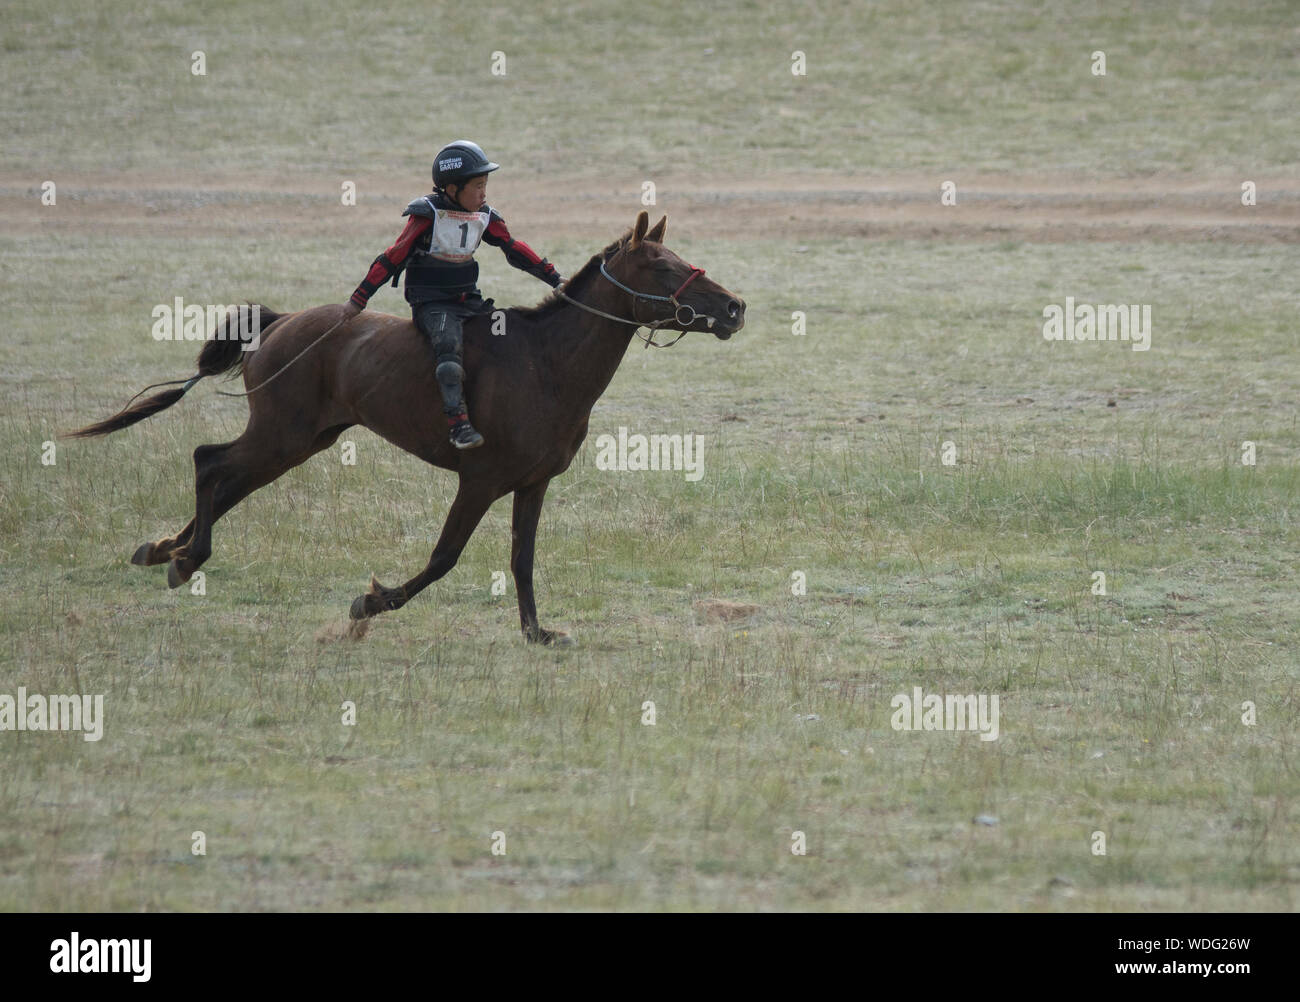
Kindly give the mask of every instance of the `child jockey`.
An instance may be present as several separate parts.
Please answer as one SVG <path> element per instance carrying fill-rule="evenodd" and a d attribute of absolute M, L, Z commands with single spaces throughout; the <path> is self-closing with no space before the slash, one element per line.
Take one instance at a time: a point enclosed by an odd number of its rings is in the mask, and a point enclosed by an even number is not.
<path fill-rule="evenodd" d="M 556 288 L 563 282 L 554 266 L 522 242 L 512 238 L 502 217 L 486 203 L 487 174 L 498 169 L 475 143 L 459 139 L 439 151 L 433 167 L 434 192 L 411 201 L 402 215 L 411 217 L 395 243 L 375 259 L 367 275 L 349 300 L 356 313 L 364 309 L 370 297 L 391 277 L 395 286 L 398 273 L 406 269 L 405 298 L 411 306 L 414 323 L 430 343 L 435 361 L 435 372 L 449 424 L 450 442 L 459 450 L 481 446 L 485 439 L 471 426 L 462 392 L 463 320 L 491 308 L 491 300 L 485 303 L 477 286 L 478 265 L 473 256 L 481 241 L 502 248 L 509 263 Z"/>

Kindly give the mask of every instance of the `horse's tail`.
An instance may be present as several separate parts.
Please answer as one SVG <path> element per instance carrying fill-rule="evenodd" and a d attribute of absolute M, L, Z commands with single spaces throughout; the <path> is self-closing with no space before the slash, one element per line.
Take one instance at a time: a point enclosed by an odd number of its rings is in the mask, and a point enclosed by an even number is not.
<path fill-rule="evenodd" d="M 175 380 L 170 383 L 184 383 L 180 388 L 165 391 L 135 402 L 141 394 L 158 386 L 171 385 L 167 383 L 155 384 L 141 391 L 118 413 L 106 419 L 60 436 L 82 438 L 109 434 L 138 422 L 174 405 L 202 378 L 240 370 L 254 347 L 245 348 L 246 343 L 257 342 L 282 315 L 258 304 L 247 304 L 232 308 L 218 322 L 211 336 L 205 341 L 197 360 L 198 372 L 187 380 Z M 231 330 L 232 319 L 236 326 Z"/>

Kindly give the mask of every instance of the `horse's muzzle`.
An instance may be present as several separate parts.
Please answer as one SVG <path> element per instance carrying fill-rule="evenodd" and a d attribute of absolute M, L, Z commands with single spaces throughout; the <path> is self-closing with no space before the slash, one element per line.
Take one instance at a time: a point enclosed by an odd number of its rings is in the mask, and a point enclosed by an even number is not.
<path fill-rule="evenodd" d="M 725 308 L 726 325 L 711 326 L 711 330 L 719 340 L 726 340 L 744 327 L 745 304 L 743 299 L 734 298 L 727 301 Z"/>

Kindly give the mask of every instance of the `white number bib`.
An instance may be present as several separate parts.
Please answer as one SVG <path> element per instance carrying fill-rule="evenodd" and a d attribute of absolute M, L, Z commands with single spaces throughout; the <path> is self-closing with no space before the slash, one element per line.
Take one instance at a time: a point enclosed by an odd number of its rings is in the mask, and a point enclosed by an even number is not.
<path fill-rule="evenodd" d="M 437 259 L 450 262 L 461 262 L 470 259 L 477 249 L 489 222 L 489 214 L 485 212 L 466 212 L 443 209 L 435 209 L 430 238 L 430 254 Z"/>

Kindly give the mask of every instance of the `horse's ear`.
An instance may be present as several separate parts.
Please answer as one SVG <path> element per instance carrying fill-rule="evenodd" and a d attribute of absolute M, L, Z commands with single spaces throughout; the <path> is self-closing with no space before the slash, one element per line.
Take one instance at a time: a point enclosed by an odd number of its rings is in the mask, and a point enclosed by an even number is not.
<path fill-rule="evenodd" d="M 665 214 L 658 223 L 646 233 L 644 240 L 662 243 L 665 235 L 666 219 Z"/>
<path fill-rule="evenodd" d="M 648 224 L 648 215 L 643 209 L 637 217 L 631 238 L 628 245 L 628 250 L 635 250 L 640 244 L 645 237 Z"/>

